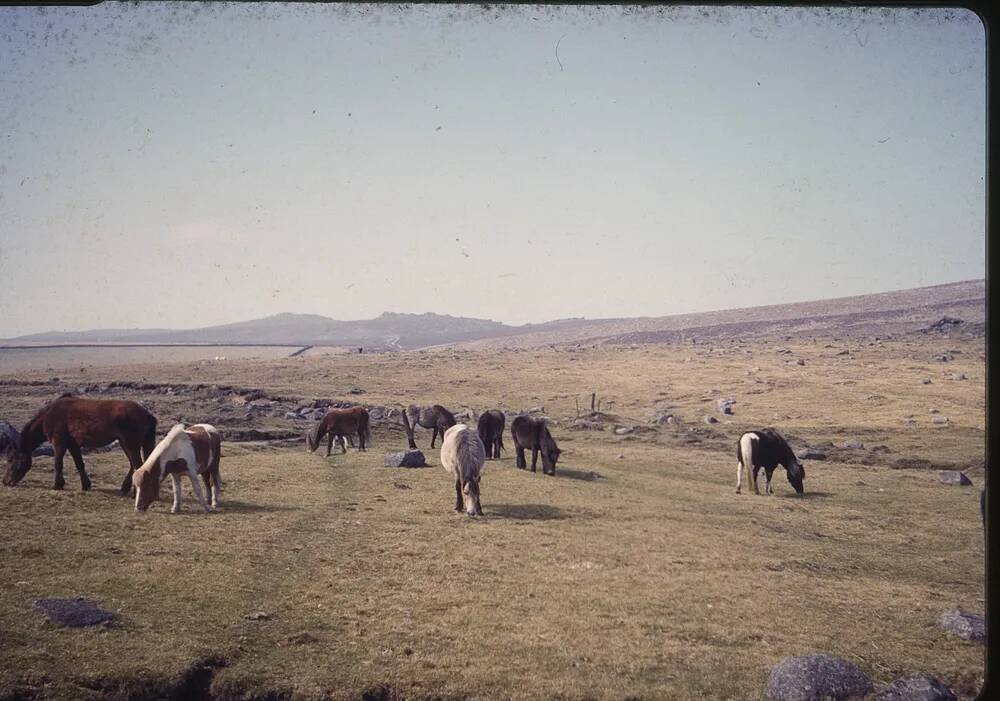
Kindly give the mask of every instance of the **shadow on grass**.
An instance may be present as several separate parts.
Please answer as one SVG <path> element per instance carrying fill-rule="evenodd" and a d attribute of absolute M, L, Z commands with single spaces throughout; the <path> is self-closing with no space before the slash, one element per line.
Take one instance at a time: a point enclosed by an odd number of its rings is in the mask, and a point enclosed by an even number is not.
<path fill-rule="evenodd" d="M 818 491 L 807 491 L 802 494 L 788 493 L 782 495 L 783 498 L 794 499 L 822 499 L 831 497 L 834 495 L 830 492 Z"/>
<path fill-rule="evenodd" d="M 223 498 L 219 501 L 218 511 L 222 512 L 243 513 L 251 513 L 289 511 L 296 510 L 296 507 L 272 504 L 267 504 L 244 502 L 232 500 L 227 500 Z"/>
<path fill-rule="evenodd" d="M 569 518 L 568 514 L 558 507 L 541 504 L 522 504 L 518 505 L 504 504 L 489 505 L 486 510 L 486 515 L 498 518 L 507 518 L 517 520 L 559 520 Z"/>

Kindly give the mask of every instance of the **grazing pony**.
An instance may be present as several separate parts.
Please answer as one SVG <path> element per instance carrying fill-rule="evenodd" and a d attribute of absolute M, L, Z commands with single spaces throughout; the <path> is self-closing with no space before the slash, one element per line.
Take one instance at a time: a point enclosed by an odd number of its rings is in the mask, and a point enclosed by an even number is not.
<path fill-rule="evenodd" d="M 485 446 L 487 459 L 500 459 L 503 446 L 503 432 L 505 425 L 505 416 L 502 411 L 494 409 L 484 412 L 478 419 L 478 433 Z"/>
<path fill-rule="evenodd" d="M 135 510 L 143 513 L 159 497 L 159 486 L 168 475 L 172 478 L 173 502 L 171 513 L 179 513 L 181 501 L 181 474 L 187 474 L 191 480 L 193 491 L 206 512 L 211 510 L 197 478 L 200 474 L 210 495 L 212 509 L 218 505 L 218 495 L 222 488 L 219 466 L 221 455 L 221 438 L 218 430 L 208 424 L 197 424 L 186 428 L 179 423 L 172 427 L 133 476 L 136 491 Z"/>
<path fill-rule="evenodd" d="M 543 470 L 543 474 L 554 475 L 556 464 L 561 453 L 544 420 L 525 416 L 518 416 L 511 422 L 511 431 L 516 451 L 516 466 L 520 469 L 526 469 L 525 449 L 531 448 L 532 452 L 531 472 L 535 472 L 539 453 L 541 453 Z"/>
<path fill-rule="evenodd" d="M 32 466 L 32 452 L 47 439 L 53 445 L 55 472 L 54 489 L 62 489 L 65 485 L 63 474 L 63 462 L 66 451 L 72 456 L 81 481 L 81 487 L 84 491 L 91 489 L 91 481 L 85 470 L 81 449 L 103 447 L 117 440 L 128 459 L 130 466 L 121 486 L 121 496 L 127 496 L 132 486 L 131 478 L 135 469 L 139 468 L 154 448 L 157 419 L 151 413 L 133 401 L 88 399 L 65 394 L 43 408 L 25 424 L 18 438 L 18 443 L 7 451 L 8 466 L 3 481 L 5 485 L 14 486 L 21 480 Z"/>
<path fill-rule="evenodd" d="M 748 482 L 752 481 L 755 494 L 759 494 L 757 478 L 759 470 L 763 467 L 766 475 L 765 494 L 773 494 L 772 485 L 772 475 L 778 464 L 785 468 L 788 480 L 798 494 L 803 494 L 803 481 L 805 470 L 784 438 L 773 429 L 767 428 L 761 430 L 744 433 L 737 442 L 737 455 L 738 461 L 736 494 L 741 493 L 742 472 L 746 469 Z"/>
<path fill-rule="evenodd" d="M 455 478 L 456 498 L 455 512 L 461 513 L 464 509 L 468 515 L 482 515 L 480 500 L 480 481 L 485 465 L 485 447 L 477 432 L 464 424 L 456 424 L 448 429 L 444 434 L 441 450 L 441 465 Z"/>
<path fill-rule="evenodd" d="M 434 442 L 440 433 L 442 439 L 446 431 L 457 423 L 453 414 L 441 405 L 436 405 L 421 407 L 412 404 L 402 412 L 403 421 L 407 433 L 409 448 L 413 450 L 417 449 L 414 438 L 414 430 L 418 426 L 432 429 L 431 448 L 434 448 Z"/>
<path fill-rule="evenodd" d="M 365 451 L 367 443 L 371 442 L 370 418 L 369 412 L 363 407 L 358 406 L 345 409 L 330 409 L 319 423 L 306 433 L 306 444 L 309 452 L 314 452 L 319 446 L 324 436 L 328 436 L 328 444 L 326 457 L 330 457 L 335 439 L 337 438 L 344 454 L 346 450 L 344 443 L 344 436 L 357 435 L 359 442 L 359 450 Z"/>

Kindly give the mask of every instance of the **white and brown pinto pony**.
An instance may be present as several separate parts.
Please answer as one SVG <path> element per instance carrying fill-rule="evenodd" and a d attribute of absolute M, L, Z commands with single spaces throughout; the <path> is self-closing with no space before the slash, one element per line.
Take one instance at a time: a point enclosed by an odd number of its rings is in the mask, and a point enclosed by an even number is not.
<path fill-rule="evenodd" d="M 171 513 L 178 513 L 181 505 L 181 475 L 187 474 L 191 480 L 193 491 L 206 512 L 218 505 L 218 495 L 222 487 L 219 469 L 221 453 L 221 437 L 216 428 L 207 424 L 197 424 L 187 427 L 180 423 L 173 426 L 166 436 L 158 443 L 144 463 L 133 475 L 133 482 L 136 489 L 135 509 L 143 512 L 158 498 L 160 484 L 168 475 L 172 478 L 173 502 Z M 199 483 L 199 474 L 204 481 L 206 489 L 210 495 L 210 505 Z"/>
<path fill-rule="evenodd" d="M 736 494 L 741 493 L 742 471 L 746 470 L 748 483 L 752 481 L 754 492 L 760 495 L 757 478 L 760 469 L 764 468 L 766 479 L 765 494 L 773 494 L 772 485 L 772 475 L 779 464 L 785 468 L 788 480 L 798 495 L 804 492 L 803 481 L 805 470 L 784 438 L 773 429 L 767 428 L 760 430 L 744 433 L 737 442 L 737 456 L 738 460 Z"/>
<path fill-rule="evenodd" d="M 464 424 L 459 423 L 445 430 L 441 451 L 441 465 L 455 478 L 456 498 L 455 510 L 460 513 L 464 510 L 468 515 L 482 515 L 480 500 L 480 480 L 485 466 L 486 456 L 485 447 L 476 430 Z"/>

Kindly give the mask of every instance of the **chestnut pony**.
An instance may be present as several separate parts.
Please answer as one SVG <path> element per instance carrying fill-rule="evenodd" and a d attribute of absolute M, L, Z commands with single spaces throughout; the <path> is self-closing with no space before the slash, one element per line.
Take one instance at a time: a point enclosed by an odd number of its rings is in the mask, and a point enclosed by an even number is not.
<path fill-rule="evenodd" d="M 103 447 L 117 440 L 128 459 L 130 466 L 121 486 L 121 496 L 127 496 L 132 488 L 131 476 L 154 449 L 157 418 L 136 402 L 125 400 L 102 400 L 77 397 L 70 394 L 64 394 L 40 410 L 24 427 L 20 433 L 17 445 L 7 449 L 8 466 L 3 481 L 5 485 L 14 486 L 21 480 L 32 466 L 32 452 L 47 439 L 53 445 L 55 472 L 54 489 L 62 489 L 66 483 L 63 474 L 63 461 L 66 451 L 72 456 L 84 490 L 91 489 L 91 481 L 85 470 L 81 449 Z"/>
<path fill-rule="evenodd" d="M 359 450 L 366 451 L 366 445 L 371 442 L 370 418 L 369 413 L 364 407 L 357 406 L 345 409 L 331 409 L 318 424 L 308 431 L 306 435 L 306 442 L 308 451 L 313 452 L 318 448 L 324 436 L 328 436 L 327 457 L 331 455 L 334 439 L 339 437 L 342 450 L 346 454 L 346 448 L 342 440 L 344 436 L 357 435 L 359 442 Z"/>

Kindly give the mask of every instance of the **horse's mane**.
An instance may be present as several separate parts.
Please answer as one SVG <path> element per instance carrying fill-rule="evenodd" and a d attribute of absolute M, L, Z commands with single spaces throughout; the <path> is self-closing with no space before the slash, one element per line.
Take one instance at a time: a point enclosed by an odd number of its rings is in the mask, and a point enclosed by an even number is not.
<path fill-rule="evenodd" d="M 152 451 L 139 469 L 146 469 L 150 466 L 156 463 L 159 458 L 174 442 L 180 434 L 184 432 L 186 426 L 182 423 L 176 423 L 167 434 L 156 446 Z"/>
<path fill-rule="evenodd" d="M 76 396 L 71 392 L 64 392 L 60 396 L 44 405 L 24 424 L 22 429 L 19 434 L 19 441 L 20 445 L 17 447 L 21 450 L 25 450 L 25 444 L 30 439 L 29 437 L 32 432 L 32 427 L 52 406 L 55 402 L 61 399 Z"/>

